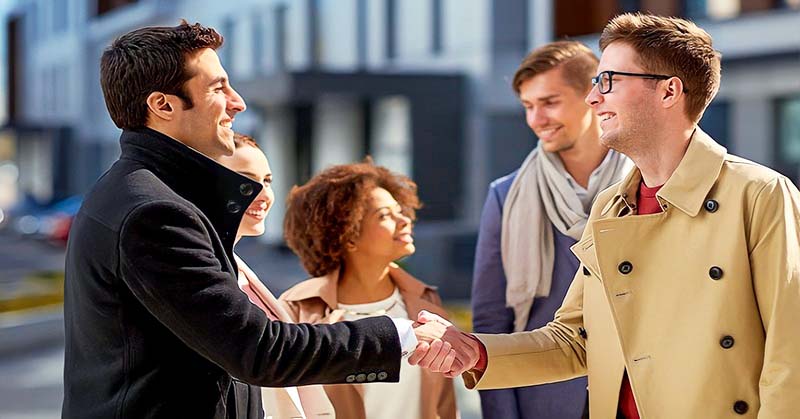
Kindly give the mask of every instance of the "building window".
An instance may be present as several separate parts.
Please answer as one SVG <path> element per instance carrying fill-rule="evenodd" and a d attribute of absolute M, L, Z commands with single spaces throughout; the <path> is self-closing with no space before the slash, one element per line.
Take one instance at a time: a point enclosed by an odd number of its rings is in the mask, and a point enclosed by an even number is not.
<path fill-rule="evenodd" d="M 794 96 L 777 100 L 777 137 L 778 143 L 776 149 L 777 156 L 777 161 L 782 172 L 797 182 L 800 168 L 800 94 Z"/>
<path fill-rule="evenodd" d="M 393 60 L 397 54 L 396 36 L 397 24 L 396 26 L 397 18 L 397 6 L 395 0 L 386 0 L 385 7 L 385 56 L 387 60 Z"/>
<path fill-rule="evenodd" d="M 66 31 L 68 27 L 69 13 L 69 0 L 63 0 L 61 1 L 57 1 L 53 3 L 53 33 L 60 33 Z"/>
<path fill-rule="evenodd" d="M 224 39 L 224 44 L 218 51 L 222 65 L 227 70 L 228 74 L 232 74 L 234 71 L 233 66 L 234 56 L 233 51 L 235 43 L 235 23 L 232 17 L 226 17 L 221 24 L 222 30 L 221 34 Z"/>
<path fill-rule="evenodd" d="M 432 10 L 431 17 L 431 26 L 432 30 L 431 33 L 432 37 L 431 44 L 431 52 L 436 55 L 441 54 L 443 50 L 443 0 L 432 0 L 431 3 Z"/>
<path fill-rule="evenodd" d="M 96 0 L 96 7 L 94 15 L 99 16 L 112 11 L 118 8 L 128 5 L 133 4 L 138 2 L 138 0 Z"/>
<path fill-rule="evenodd" d="M 358 0 L 357 5 L 357 17 L 356 21 L 357 27 L 356 35 L 357 39 L 357 66 L 361 69 L 366 68 L 367 63 L 368 39 L 369 34 L 368 31 L 368 19 L 367 0 Z"/>
<path fill-rule="evenodd" d="M 252 33 L 253 39 L 252 49 L 253 55 L 253 63 L 255 74 L 262 74 L 264 65 L 263 61 L 264 51 L 264 28 L 262 16 L 261 12 L 255 12 L 252 17 L 253 21 L 253 29 Z"/>
<path fill-rule="evenodd" d="M 726 102 L 713 102 L 707 107 L 699 124 L 700 128 L 708 134 L 720 144 L 726 147 L 729 146 L 729 104 Z M 729 148 L 729 152 L 733 151 Z"/>
<path fill-rule="evenodd" d="M 275 44 L 274 53 L 275 54 L 274 59 L 275 67 L 279 70 L 283 70 L 286 68 L 287 56 L 287 6 L 282 3 L 280 4 L 276 4 L 273 10 L 274 18 L 274 40 Z"/>
<path fill-rule="evenodd" d="M 744 0 L 685 0 L 684 5 L 684 15 L 691 19 L 712 19 L 717 20 L 733 18 L 739 15 L 747 3 L 753 3 L 755 2 Z"/>
<path fill-rule="evenodd" d="M 596 1 L 578 0 L 559 0 L 554 2 L 554 14 L 555 18 L 554 27 L 555 39 L 593 34 L 601 32 L 609 20 L 621 11 L 619 6 L 629 6 L 614 0 L 600 0 Z"/>

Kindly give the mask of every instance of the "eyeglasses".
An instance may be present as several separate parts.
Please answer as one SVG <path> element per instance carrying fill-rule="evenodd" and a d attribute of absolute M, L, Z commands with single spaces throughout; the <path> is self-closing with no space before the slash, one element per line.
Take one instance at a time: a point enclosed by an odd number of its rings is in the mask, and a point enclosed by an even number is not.
<path fill-rule="evenodd" d="M 649 79 L 664 80 L 671 78 L 672 76 L 652 74 L 635 73 L 612 71 L 602 71 L 597 76 L 592 78 L 592 86 L 596 85 L 600 94 L 604 94 L 609 93 L 612 89 L 613 76 L 616 75 L 631 76 Z"/>

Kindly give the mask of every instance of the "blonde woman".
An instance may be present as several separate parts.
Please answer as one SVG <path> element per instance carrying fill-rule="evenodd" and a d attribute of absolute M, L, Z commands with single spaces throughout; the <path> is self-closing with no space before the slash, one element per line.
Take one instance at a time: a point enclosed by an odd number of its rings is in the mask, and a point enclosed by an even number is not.
<path fill-rule="evenodd" d="M 264 187 L 245 212 L 237 232 L 236 243 L 244 236 L 258 236 L 264 233 L 265 229 L 264 221 L 274 201 L 274 193 L 271 187 L 272 175 L 267 158 L 252 138 L 237 133 L 234 138 L 236 148 L 233 156 L 225 156 L 218 159 L 219 163 L 242 175 L 262 183 Z M 299 418 L 320 418 L 330 419 L 335 418 L 334 410 L 321 386 L 306 386 L 283 388 L 262 388 L 263 406 L 266 418 L 280 419 Z M 291 322 L 291 316 L 241 258 L 234 254 L 238 267 L 238 285 L 247 295 L 252 303 L 263 311 L 273 320 Z"/>

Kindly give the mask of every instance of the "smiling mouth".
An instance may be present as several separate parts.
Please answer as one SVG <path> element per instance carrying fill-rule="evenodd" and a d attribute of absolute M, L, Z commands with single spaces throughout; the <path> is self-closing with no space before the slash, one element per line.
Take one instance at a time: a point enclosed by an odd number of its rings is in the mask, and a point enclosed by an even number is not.
<path fill-rule="evenodd" d="M 615 117 L 617 115 L 616 114 L 608 112 L 609 113 L 602 113 L 598 114 L 599 119 L 600 117 L 600 122 L 604 122 L 609 120 Z"/>
<path fill-rule="evenodd" d="M 551 137 L 555 133 L 562 128 L 560 127 L 554 127 L 556 128 L 551 128 L 540 130 L 537 132 L 537 136 L 541 139 L 547 139 Z"/>
<path fill-rule="evenodd" d="M 227 120 L 229 121 L 224 121 L 220 123 L 221 126 L 225 128 L 231 129 L 233 121 L 231 120 Z"/>
<path fill-rule="evenodd" d="M 249 209 L 244 213 L 247 215 L 260 220 L 265 218 L 267 211 L 266 209 Z"/>
<path fill-rule="evenodd" d="M 394 238 L 394 239 L 405 243 L 413 243 L 413 238 L 411 234 L 409 233 L 404 233 Z"/>

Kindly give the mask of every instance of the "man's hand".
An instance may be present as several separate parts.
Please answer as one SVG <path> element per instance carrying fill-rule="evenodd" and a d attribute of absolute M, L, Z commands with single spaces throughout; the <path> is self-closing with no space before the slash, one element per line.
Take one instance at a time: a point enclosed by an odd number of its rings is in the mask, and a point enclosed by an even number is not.
<path fill-rule="evenodd" d="M 437 345 L 435 340 L 429 345 L 425 343 L 428 336 L 417 334 L 420 343 L 415 351 L 409 358 L 409 364 L 428 368 L 435 372 L 444 372 L 446 376 L 452 378 L 474 367 L 478 361 L 480 353 L 480 343 L 467 334 L 462 332 L 446 320 L 434 314 L 423 310 L 419 313 L 418 320 L 415 324 L 415 334 L 420 328 L 422 332 L 431 334 L 432 339 L 439 339 L 443 342 L 441 347 Z M 453 354 L 442 349 L 446 347 L 454 352 L 454 360 L 449 359 Z"/>

